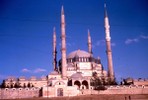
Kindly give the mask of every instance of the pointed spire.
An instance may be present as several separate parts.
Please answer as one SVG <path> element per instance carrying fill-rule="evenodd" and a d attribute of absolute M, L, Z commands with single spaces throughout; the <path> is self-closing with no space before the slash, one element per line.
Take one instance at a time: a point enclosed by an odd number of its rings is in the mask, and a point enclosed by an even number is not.
<path fill-rule="evenodd" d="M 105 39 L 106 37 L 106 52 L 107 56 L 108 68 L 108 77 L 112 80 L 110 81 L 114 81 L 114 74 L 113 65 L 112 56 L 111 43 L 110 29 L 109 20 L 107 13 L 106 6 L 106 2 L 104 5 L 104 17 L 105 15 L 104 20 L 105 34 L 106 34 Z"/>
<path fill-rule="evenodd" d="M 90 33 L 89 28 L 88 30 L 88 51 L 92 56 L 92 46 Z"/>
<path fill-rule="evenodd" d="M 61 10 L 61 15 L 64 15 L 64 9 L 63 4 Z"/>
<path fill-rule="evenodd" d="M 64 25 L 61 27 L 65 27 L 65 21 L 64 8 L 62 4 L 61 11 L 61 25 Z"/>
<path fill-rule="evenodd" d="M 90 32 L 88 28 L 88 37 L 90 37 Z"/>
<path fill-rule="evenodd" d="M 56 28 L 54 26 L 53 31 L 55 35 Z"/>
<path fill-rule="evenodd" d="M 106 39 L 108 41 L 110 41 L 111 37 L 110 36 L 110 30 L 109 19 L 107 13 L 106 6 L 106 2 L 104 5 L 104 25 L 105 29 Z"/>
<path fill-rule="evenodd" d="M 56 42 L 56 28 L 54 26 L 53 31 L 53 39 L 54 41 L 52 42 Z"/>
<path fill-rule="evenodd" d="M 56 28 L 54 26 L 53 31 L 53 42 L 56 42 Z"/>
<path fill-rule="evenodd" d="M 62 60 L 62 78 L 66 78 L 67 74 L 66 73 L 67 69 L 67 65 L 66 54 L 66 38 L 65 25 L 65 20 L 64 9 L 62 5 L 61 14 L 61 46 Z"/>
<path fill-rule="evenodd" d="M 58 70 L 57 69 L 57 56 L 56 43 L 56 28 L 54 26 L 53 31 L 53 63 L 54 71 Z"/>
<path fill-rule="evenodd" d="M 106 3 L 104 3 L 104 11 L 105 17 L 108 17 L 107 12 Z"/>

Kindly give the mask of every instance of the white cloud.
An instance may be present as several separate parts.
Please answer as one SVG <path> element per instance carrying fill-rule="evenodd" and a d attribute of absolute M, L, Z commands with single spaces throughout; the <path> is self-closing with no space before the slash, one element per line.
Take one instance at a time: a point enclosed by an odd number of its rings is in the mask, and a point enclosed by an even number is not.
<path fill-rule="evenodd" d="M 67 43 L 67 46 L 72 46 L 72 44 L 71 43 Z"/>
<path fill-rule="evenodd" d="M 143 35 L 139 35 L 137 38 L 133 38 L 133 39 L 130 38 L 125 40 L 125 44 L 137 43 L 138 42 L 141 40 L 146 39 L 148 39 L 148 34 L 147 36 Z"/>
<path fill-rule="evenodd" d="M 26 68 L 25 68 L 20 71 L 22 72 L 30 72 L 32 71 Z"/>
<path fill-rule="evenodd" d="M 98 46 L 105 46 L 106 45 L 105 40 L 98 40 L 94 46 L 93 44 L 93 47 Z M 111 43 L 111 46 L 116 46 L 116 43 Z"/>
<path fill-rule="evenodd" d="M 45 69 L 38 68 L 33 71 L 34 73 L 38 73 L 48 71 Z"/>
<path fill-rule="evenodd" d="M 140 38 L 144 39 L 148 39 L 148 36 L 140 35 Z"/>
<path fill-rule="evenodd" d="M 116 43 L 111 43 L 111 46 L 116 46 Z"/>
<path fill-rule="evenodd" d="M 135 39 L 128 39 L 125 41 L 125 45 L 126 44 L 136 43 L 140 41 L 139 40 L 138 38 L 133 38 Z"/>
<path fill-rule="evenodd" d="M 66 38 L 70 38 L 69 39 L 73 37 L 67 35 Z"/>
<path fill-rule="evenodd" d="M 67 41 L 66 46 L 70 47 L 75 45 L 75 43 L 68 43 Z M 61 46 L 61 43 L 59 43 L 59 46 Z"/>
<path fill-rule="evenodd" d="M 104 45 L 105 45 L 105 40 L 98 40 L 95 45 L 97 46 Z"/>
<path fill-rule="evenodd" d="M 61 43 L 59 43 L 59 46 L 61 46 Z"/>
<path fill-rule="evenodd" d="M 32 70 L 30 70 L 26 68 L 25 68 L 21 70 L 21 72 L 30 73 L 38 73 L 48 71 L 45 69 L 39 68 Z"/>

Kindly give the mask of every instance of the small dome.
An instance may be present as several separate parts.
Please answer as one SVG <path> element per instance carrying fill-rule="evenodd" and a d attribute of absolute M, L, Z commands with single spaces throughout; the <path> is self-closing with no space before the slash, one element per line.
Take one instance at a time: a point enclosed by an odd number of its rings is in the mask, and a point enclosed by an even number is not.
<path fill-rule="evenodd" d="M 67 57 L 68 58 L 81 57 L 90 57 L 92 55 L 87 52 L 79 49 L 79 50 L 74 51 L 70 53 Z"/>
<path fill-rule="evenodd" d="M 49 75 L 58 75 L 60 74 L 56 71 L 52 71 Z"/>
<path fill-rule="evenodd" d="M 83 77 L 81 72 L 77 72 L 77 73 L 72 74 L 71 78 L 83 78 Z"/>
<path fill-rule="evenodd" d="M 129 77 L 125 79 L 127 82 L 132 82 L 133 80 L 133 78 Z"/>

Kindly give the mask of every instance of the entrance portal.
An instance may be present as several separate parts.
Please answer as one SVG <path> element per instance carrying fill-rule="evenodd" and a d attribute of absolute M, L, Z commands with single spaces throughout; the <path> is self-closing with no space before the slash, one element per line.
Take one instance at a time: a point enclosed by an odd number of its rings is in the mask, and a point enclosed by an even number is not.
<path fill-rule="evenodd" d="M 87 88 L 85 89 L 89 89 L 88 83 L 85 79 L 82 83 L 82 85 L 83 85 Z"/>
<path fill-rule="evenodd" d="M 63 96 L 63 88 L 58 88 L 57 91 L 57 96 Z"/>
<path fill-rule="evenodd" d="M 74 84 L 75 85 L 79 86 L 77 87 L 80 88 L 81 84 L 79 81 L 75 81 Z"/>

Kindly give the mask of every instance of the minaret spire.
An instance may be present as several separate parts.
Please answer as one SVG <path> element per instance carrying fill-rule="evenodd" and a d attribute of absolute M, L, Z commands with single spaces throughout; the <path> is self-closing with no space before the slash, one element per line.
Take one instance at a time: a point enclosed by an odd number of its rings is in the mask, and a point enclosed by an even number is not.
<path fill-rule="evenodd" d="M 110 30 L 109 20 L 108 17 L 106 8 L 106 4 L 104 4 L 104 16 L 105 14 L 104 22 L 105 27 L 104 25 L 105 28 L 106 40 L 106 51 L 108 63 L 108 77 L 112 80 L 110 81 L 114 81 L 114 74 L 113 67 L 112 56 L 111 43 Z"/>
<path fill-rule="evenodd" d="M 62 41 L 61 46 L 62 60 L 62 78 L 66 78 L 67 62 L 66 59 L 66 39 L 65 26 L 65 20 L 64 9 L 62 5 L 61 14 L 61 43 Z"/>
<path fill-rule="evenodd" d="M 104 5 L 104 13 L 105 17 L 108 17 L 107 13 L 106 4 L 105 2 Z"/>
<path fill-rule="evenodd" d="M 64 15 L 64 9 L 63 4 L 61 10 L 61 15 Z"/>
<path fill-rule="evenodd" d="M 88 51 L 92 56 L 92 46 L 90 33 L 89 28 L 88 30 Z"/>
<path fill-rule="evenodd" d="M 56 30 L 54 26 L 53 31 L 53 63 L 54 71 L 57 71 L 57 56 L 56 43 Z"/>

